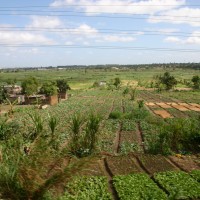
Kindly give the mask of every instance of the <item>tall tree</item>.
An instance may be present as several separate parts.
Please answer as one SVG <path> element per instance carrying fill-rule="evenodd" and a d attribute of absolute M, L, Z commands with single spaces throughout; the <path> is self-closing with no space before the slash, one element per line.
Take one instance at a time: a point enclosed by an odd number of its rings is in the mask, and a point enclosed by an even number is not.
<path fill-rule="evenodd" d="M 28 96 L 35 94 L 39 93 L 38 92 L 39 83 L 38 82 L 36 78 L 34 77 L 30 77 L 26 79 L 22 82 L 21 87 L 22 85 L 22 93 Z"/>
<path fill-rule="evenodd" d="M 56 83 L 58 88 L 58 92 L 61 93 L 66 93 L 66 91 L 71 89 L 69 85 L 68 84 L 67 80 L 63 79 L 58 79 L 57 81 L 56 79 Z"/>
<path fill-rule="evenodd" d="M 177 86 L 177 81 L 174 76 L 171 76 L 169 72 L 165 72 L 164 75 L 159 77 L 160 81 L 164 86 L 165 84 L 165 89 L 168 90 L 172 89 L 176 84 Z"/>
<path fill-rule="evenodd" d="M 197 74 L 196 76 L 193 76 L 192 80 L 193 84 L 193 88 L 196 89 L 200 89 L 200 78 Z"/>
<path fill-rule="evenodd" d="M 47 96 L 51 96 L 56 95 L 58 90 L 57 86 L 55 82 L 47 82 L 45 83 L 44 83 L 40 89 L 40 93 L 45 94 Z"/>

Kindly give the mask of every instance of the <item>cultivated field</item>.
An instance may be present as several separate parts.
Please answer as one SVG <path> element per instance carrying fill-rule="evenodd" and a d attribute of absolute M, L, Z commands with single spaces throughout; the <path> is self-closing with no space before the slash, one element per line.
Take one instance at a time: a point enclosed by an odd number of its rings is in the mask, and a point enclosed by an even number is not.
<path fill-rule="evenodd" d="M 159 93 L 154 90 L 137 90 L 135 97 L 132 101 L 129 94 L 122 94 L 127 82 L 134 84 L 140 82 L 140 87 L 147 87 L 154 75 L 162 72 L 153 70 L 140 71 L 104 72 L 96 70 L 68 73 L 58 72 L 24 72 L 17 76 L 19 83 L 25 75 L 35 75 L 41 80 L 52 79 L 53 73 L 55 74 L 54 79 L 62 76 L 66 78 L 72 77 L 70 84 L 73 89 L 82 88 L 82 90 L 70 90 L 71 97 L 55 106 L 51 106 L 44 110 L 40 110 L 34 106 L 21 106 L 15 107 L 15 113 L 6 122 L 9 126 L 0 133 L 2 158 L 0 169 L 0 185 L 2 198 L 7 197 L 17 199 L 43 199 L 58 199 L 62 200 L 69 199 L 120 199 L 124 200 L 141 199 L 200 199 L 200 134 L 199 130 L 200 124 L 200 91 L 172 91 Z M 90 88 L 95 80 L 109 80 L 117 76 L 121 77 L 123 83 L 120 89 Z M 176 70 L 171 72 L 181 78 L 189 79 L 196 73 L 191 70 L 186 71 Z M 2 121 L 0 127 L 6 126 L 3 121 L 6 117 L 1 114 Z M 14 73 L 7 73 L 7 77 L 13 77 Z M 28 147 L 29 151 L 24 153 L 24 147 Z M 77 82 L 81 76 L 84 80 Z M 186 87 L 184 84 L 179 87 Z"/>

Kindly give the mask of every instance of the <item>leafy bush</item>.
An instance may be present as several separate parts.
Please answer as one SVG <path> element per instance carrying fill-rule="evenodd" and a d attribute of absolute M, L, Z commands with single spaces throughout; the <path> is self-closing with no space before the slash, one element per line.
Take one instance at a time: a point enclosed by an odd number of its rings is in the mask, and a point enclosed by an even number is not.
<path fill-rule="evenodd" d="M 163 200 L 167 199 L 167 197 L 165 193 L 161 190 L 158 187 L 149 177 L 147 174 L 130 174 L 132 175 L 120 176 L 116 176 L 113 178 L 114 182 L 114 185 L 117 191 L 119 198 L 122 200 L 136 199 L 141 200 L 146 199 Z"/>
<path fill-rule="evenodd" d="M 124 113 L 122 113 L 118 111 L 113 111 L 115 112 L 111 112 L 109 116 L 109 119 L 121 119 L 123 114 Z"/>
<path fill-rule="evenodd" d="M 107 181 L 106 177 L 84 177 L 78 178 L 79 177 L 76 178 L 66 186 L 66 190 L 65 194 L 61 197 L 60 196 L 59 200 L 66 200 L 70 199 L 79 200 L 87 200 L 92 199 L 90 200 L 97 199 L 106 200 L 110 200 L 112 199 L 111 196 L 108 191 Z"/>
<path fill-rule="evenodd" d="M 170 193 L 170 197 L 174 199 L 187 199 L 191 198 L 192 199 L 196 199 L 200 198 L 200 184 L 195 180 L 190 177 L 190 175 L 184 172 L 181 172 L 170 171 L 166 172 L 162 172 L 155 175 L 154 176 L 155 180 L 159 182 L 159 184 L 163 187 Z"/>
<path fill-rule="evenodd" d="M 200 170 L 192 170 L 194 171 L 190 172 L 190 174 L 193 178 L 199 182 L 200 182 Z"/>
<path fill-rule="evenodd" d="M 89 117 L 84 128 L 81 130 L 84 120 L 82 119 L 80 115 L 76 115 L 72 118 L 72 122 L 70 127 L 71 129 L 71 134 L 70 151 L 72 154 L 77 156 L 78 157 L 84 157 L 92 154 L 94 151 L 96 147 L 97 141 L 97 135 L 99 131 L 99 127 L 101 119 L 100 117 L 95 115 L 92 113 Z"/>

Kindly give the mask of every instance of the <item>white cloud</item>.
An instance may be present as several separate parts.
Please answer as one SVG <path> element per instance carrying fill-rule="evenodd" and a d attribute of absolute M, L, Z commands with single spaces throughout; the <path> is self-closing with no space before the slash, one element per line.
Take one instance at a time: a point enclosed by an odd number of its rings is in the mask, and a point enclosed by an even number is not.
<path fill-rule="evenodd" d="M 110 42 L 131 42 L 135 40 L 136 40 L 136 38 L 128 36 L 127 37 L 125 36 L 109 35 L 106 36 L 102 38 L 105 39 L 103 40 Z"/>
<path fill-rule="evenodd" d="M 183 42 L 182 41 L 180 38 L 176 37 L 168 37 L 163 40 L 166 42 L 179 43 Z"/>
<path fill-rule="evenodd" d="M 154 23 L 158 23 L 163 22 L 175 24 L 188 24 L 192 26 L 200 26 L 200 9 L 198 8 L 190 8 L 187 7 L 183 8 L 175 9 L 160 13 L 161 16 L 159 16 L 153 15 L 149 17 L 148 22 Z"/>
<path fill-rule="evenodd" d="M 45 45 L 49 44 L 53 44 L 53 40 L 49 39 L 46 37 L 40 34 L 36 34 L 27 32 L 20 32 L 4 31 L 0 31 L 0 43 L 11 45 L 22 44 L 41 44 Z"/>
<path fill-rule="evenodd" d="M 46 16 L 33 16 L 31 17 L 32 21 L 31 24 L 30 24 L 26 27 L 31 28 L 56 28 L 62 26 L 63 24 L 59 18 L 58 17 Z"/>
<path fill-rule="evenodd" d="M 198 45 L 200 45 L 200 31 L 195 31 L 186 39 L 182 39 L 178 37 L 169 37 L 165 38 L 165 40 L 163 41 L 169 42 L 183 44 Z"/>
<path fill-rule="evenodd" d="M 124 13 L 131 14 L 129 13 L 136 14 L 153 14 L 158 12 L 170 10 L 174 8 L 176 8 L 180 6 L 185 5 L 185 0 L 144 0 L 140 1 L 130 0 L 100 0 L 96 1 L 92 0 L 56 0 L 49 6 L 55 7 L 59 7 L 77 5 L 76 7 L 72 6 L 77 10 L 82 10 L 89 14 L 93 14 L 89 12 L 95 12 L 95 14 L 110 13 Z M 118 6 L 113 6 L 116 5 Z M 154 6 L 157 5 L 159 6 Z"/>

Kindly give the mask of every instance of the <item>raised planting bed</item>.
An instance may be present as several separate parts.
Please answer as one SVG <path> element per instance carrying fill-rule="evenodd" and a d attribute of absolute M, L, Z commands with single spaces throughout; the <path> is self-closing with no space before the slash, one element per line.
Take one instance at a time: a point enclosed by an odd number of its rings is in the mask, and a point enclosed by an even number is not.
<path fill-rule="evenodd" d="M 200 112 L 200 108 L 197 107 L 192 105 L 188 105 L 187 103 L 179 103 L 179 105 L 183 106 L 189 109 L 190 110 L 198 112 Z"/>
<path fill-rule="evenodd" d="M 68 184 L 67 184 L 65 193 L 64 194 L 59 200 L 68 200 L 72 199 L 77 200 L 89 200 L 89 199 L 93 200 L 97 199 L 106 200 L 112 200 L 111 195 L 108 191 L 108 188 L 107 181 L 106 177 L 78 177 L 74 179 Z"/>
<path fill-rule="evenodd" d="M 165 119 L 166 118 L 173 118 L 173 117 L 168 111 L 164 110 L 153 110 L 154 113 Z"/>
<path fill-rule="evenodd" d="M 136 130 L 136 125 L 135 121 L 127 119 L 124 119 L 123 122 L 122 130 L 125 131 L 132 131 Z"/>
<path fill-rule="evenodd" d="M 192 111 L 187 111 L 183 112 L 174 108 L 168 108 L 170 109 L 166 109 L 170 114 L 177 118 L 183 118 L 187 117 L 187 112 L 191 112 Z"/>
<path fill-rule="evenodd" d="M 169 159 L 181 169 L 185 171 L 189 172 L 193 170 L 200 170 L 200 166 L 195 160 L 195 158 L 188 156 L 180 156 L 182 157 L 176 156 L 169 156 Z"/>
<path fill-rule="evenodd" d="M 112 156 L 108 157 L 107 156 L 106 161 L 107 165 L 113 176 L 114 175 L 126 175 L 132 173 L 139 173 L 144 171 L 142 169 L 137 164 L 136 160 L 135 160 L 129 156 Z"/>
<path fill-rule="evenodd" d="M 200 170 L 194 170 L 190 172 L 190 174 L 192 177 L 193 178 L 199 182 L 200 182 Z"/>
<path fill-rule="evenodd" d="M 171 199 L 199 199 L 200 197 L 200 184 L 188 174 L 184 172 L 181 171 L 177 172 L 169 171 L 171 172 L 162 172 L 155 175 L 154 176 L 155 180 L 164 188 L 167 190 Z"/>
<path fill-rule="evenodd" d="M 162 103 L 155 103 L 162 108 L 167 109 L 167 108 L 171 108 L 171 106 L 165 103 L 161 102 Z"/>
<path fill-rule="evenodd" d="M 141 174 L 143 173 L 139 174 L 134 174 L 123 176 L 116 176 L 113 178 L 114 186 L 115 187 L 117 192 L 120 199 L 121 200 L 143 200 L 147 199 L 158 200 L 165 200 L 167 199 L 167 195 L 151 180 L 147 174 Z"/>
<path fill-rule="evenodd" d="M 166 171 L 174 171 L 178 170 L 178 168 L 166 160 L 164 156 L 156 155 L 150 155 L 144 154 L 142 155 L 138 155 L 137 157 L 139 160 L 141 164 L 146 170 L 149 174 L 153 175 L 154 173 Z"/>

